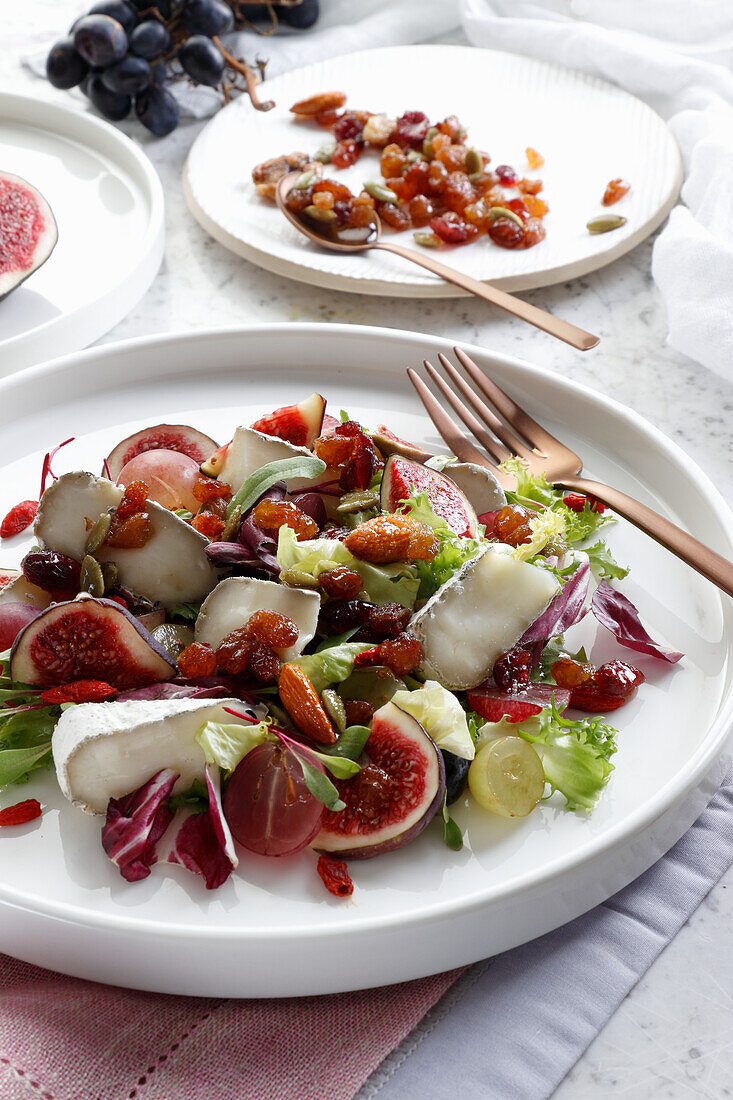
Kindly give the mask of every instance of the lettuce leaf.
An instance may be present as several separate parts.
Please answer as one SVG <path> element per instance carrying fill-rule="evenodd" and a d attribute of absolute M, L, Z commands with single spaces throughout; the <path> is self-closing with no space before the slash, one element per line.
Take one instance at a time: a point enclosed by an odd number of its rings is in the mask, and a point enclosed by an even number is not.
<path fill-rule="evenodd" d="M 629 569 L 618 564 L 604 543 L 600 540 L 593 545 L 585 548 L 585 552 L 588 556 L 591 570 L 597 581 L 601 580 L 622 579 L 628 575 Z"/>
<path fill-rule="evenodd" d="M 469 730 L 466 715 L 456 696 L 436 681 L 428 680 L 420 689 L 412 691 L 397 691 L 391 701 L 416 718 L 439 747 L 467 760 L 473 760 L 475 753 L 474 744 Z"/>
<path fill-rule="evenodd" d="M 281 570 L 295 570 L 316 580 L 321 573 L 337 565 L 344 565 L 359 572 L 365 590 L 370 601 L 377 604 L 396 602 L 407 608 L 413 608 L 420 583 L 416 570 L 411 563 L 401 562 L 383 565 L 374 565 L 357 558 L 349 552 L 340 540 L 323 538 L 299 541 L 291 528 L 284 526 L 279 529 L 277 560 Z"/>
<path fill-rule="evenodd" d="M 465 562 L 476 556 L 485 541 L 461 537 L 453 531 L 442 517 L 438 517 L 430 504 L 426 493 L 411 496 L 400 502 L 400 508 L 403 513 L 433 528 L 440 542 L 440 546 L 437 556 L 431 561 L 416 561 L 415 567 L 420 579 L 418 598 L 423 599 L 429 598 L 457 572 Z"/>
<path fill-rule="evenodd" d="M 224 770 L 227 774 L 231 774 L 242 759 L 254 748 L 270 737 L 268 724 L 264 722 L 249 724 L 233 723 L 227 724 L 208 721 L 202 726 L 194 738 L 203 750 L 207 765 L 216 765 Z"/>
<path fill-rule="evenodd" d="M 348 642 L 321 650 L 312 654 L 299 657 L 292 662 L 299 667 L 307 674 L 318 694 L 332 684 L 344 682 L 353 672 L 355 659 L 358 654 L 373 647 L 371 643 Z"/>
<path fill-rule="evenodd" d="M 544 474 L 537 477 L 531 474 L 519 458 L 511 458 L 502 463 L 501 468 L 504 472 L 514 475 L 517 480 L 517 490 L 506 490 L 507 503 L 518 503 L 526 507 L 537 509 L 551 509 L 565 520 L 565 538 L 569 544 L 583 542 L 600 527 L 615 521 L 615 517 L 609 512 L 599 514 L 586 502 L 582 512 L 578 513 L 564 505 L 565 490 L 555 487 L 548 482 Z"/>

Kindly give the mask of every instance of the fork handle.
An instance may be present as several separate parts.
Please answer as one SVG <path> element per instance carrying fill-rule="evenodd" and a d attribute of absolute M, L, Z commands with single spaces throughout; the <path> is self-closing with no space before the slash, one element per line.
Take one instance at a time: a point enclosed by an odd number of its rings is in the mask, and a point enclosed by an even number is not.
<path fill-rule="evenodd" d="M 517 297 L 462 273 L 429 256 L 390 242 L 378 240 L 371 247 L 391 252 L 419 265 L 447 281 L 561 340 L 582 351 L 591 349 L 599 343 L 599 338 Z"/>
<path fill-rule="evenodd" d="M 728 594 L 733 597 L 733 562 L 712 550 L 683 530 L 651 509 L 617 489 L 589 479 L 571 477 L 555 482 L 566 488 L 579 491 L 597 499 L 624 517 Z"/>

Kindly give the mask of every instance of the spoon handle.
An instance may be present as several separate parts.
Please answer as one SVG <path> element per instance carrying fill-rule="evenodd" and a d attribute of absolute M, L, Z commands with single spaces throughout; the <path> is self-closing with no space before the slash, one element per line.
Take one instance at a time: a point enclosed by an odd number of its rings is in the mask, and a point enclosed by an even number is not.
<path fill-rule="evenodd" d="M 417 264 L 455 285 L 582 351 L 591 349 L 599 343 L 599 338 L 531 304 L 508 293 L 460 272 L 429 256 L 390 242 L 379 240 L 371 246 L 391 252 Z"/>

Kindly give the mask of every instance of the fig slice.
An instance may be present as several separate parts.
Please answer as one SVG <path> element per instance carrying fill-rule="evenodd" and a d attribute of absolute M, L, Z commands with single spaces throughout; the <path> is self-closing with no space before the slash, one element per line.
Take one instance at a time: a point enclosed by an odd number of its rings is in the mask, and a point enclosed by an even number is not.
<path fill-rule="evenodd" d="M 294 445 L 311 449 L 315 440 L 320 434 L 327 402 L 320 394 L 314 393 L 297 404 L 282 407 L 259 419 L 250 427 L 254 430 L 264 434 L 282 439 Z"/>
<path fill-rule="evenodd" d="M 396 454 L 419 463 L 423 463 L 432 458 L 432 454 L 417 445 L 402 439 L 381 423 L 376 430 L 368 433 L 384 458 Z"/>
<path fill-rule="evenodd" d="M 208 540 L 182 519 L 153 501 L 146 501 L 146 510 L 150 517 L 151 535 L 142 547 L 127 549 L 102 546 L 94 555 L 100 562 L 113 561 L 117 567 L 119 584 L 152 602 L 168 606 L 180 603 L 202 601 L 216 585 L 217 575 L 206 555 Z M 89 473 L 77 471 L 62 475 L 44 493 L 40 503 L 34 529 L 37 538 L 43 547 L 58 551 L 80 561 L 84 558 L 89 529 L 101 513 L 117 507 L 124 491 L 108 480 Z"/>
<path fill-rule="evenodd" d="M 294 621 L 300 632 L 295 644 L 279 652 L 280 659 L 287 662 L 298 656 L 315 635 L 320 607 L 320 595 L 315 591 L 288 587 L 272 581 L 248 577 L 230 577 L 221 581 L 203 603 L 195 627 L 195 641 L 210 645 L 214 650 L 229 633 L 244 626 L 255 611 L 264 609 L 276 611 Z"/>
<path fill-rule="evenodd" d="M 52 210 L 43 195 L 25 179 L 7 172 L 0 172 L 0 301 L 9 294 L 46 262 L 57 243 L 58 231 Z"/>
<path fill-rule="evenodd" d="M 427 825 L 440 806 L 445 789 L 445 772 L 442 754 L 419 722 L 390 701 L 375 712 L 358 776 L 335 782 L 346 807 L 343 811 L 326 811 L 320 831 L 311 845 L 318 851 L 338 853 L 341 858 L 366 859 L 391 851 L 415 839 Z"/>
<path fill-rule="evenodd" d="M 74 600 L 54 604 L 34 617 L 16 637 L 11 650 L 10 669 L 13 680 L 36 686 L 52 686 L 87 679 L 101 680 L 116 687 L 134 687 L 171 679 L 176 673 L 176 667 L 166 652 L 131 614 L 114 601 L 81 596 Z"/>
<path fill-rule="evenodd" d="M 386 511 L 395 512 L 401 501 L 413 495 L 426 494 L 434 512 L 440 517 L 460 536 L 473 538 L 477 536 L 478 524 L 476 512 L 464 494 L 452 480 L 444 474 L 394 453 L 386 462 L 381 487 L 381 506 Z"/>
<path fill-rule="evenodd" d="M 139 431 L 127 437 L 117 444 L 107 457 L 106 461 L 109 468 L 109 476 L 116 481 L 124 466 L 134 458 L 146 451 L 153 449 L 165 449 L 179 452 L 191 458 L 198 464 L 204 463 L 219 445 L 210 437 L 188 425 L 157 424 Z"/>
<path fill-rule="evenodd" d="M 80 704 L 64 711 L 52 735 L 52 752 L 60 788 L 67 799 L 87 812 L 104 814 L 111 798 L 120 798 L 137 789 L 163 768 L 171 768 L 179 777 L 173 789 L 175 793 L 187 790 L 195 779 L 204 779 L 206 762 L 203 750 L 196 740 L 196 734 L 207 721 L 247 724 L 223 709 L 227 706 L 242 712 L 245 705 L 235 698 L 211 699 L 178 698 Z"/>

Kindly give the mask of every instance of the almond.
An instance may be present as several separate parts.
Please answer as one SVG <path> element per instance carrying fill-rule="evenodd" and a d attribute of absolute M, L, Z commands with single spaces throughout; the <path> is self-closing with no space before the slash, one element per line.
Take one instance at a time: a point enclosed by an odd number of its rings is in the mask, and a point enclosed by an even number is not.
<path fill-rule="evenodd" d="M 280 699 L 296 727 L 303 733 L 312 739 L 323 744 L 333 744 L 337 739 L 337 735 L 326 713 L 311 681 L 303 669 L 293 664 L 284 664 L 280 670 L 278 684 Z"/>
<path fill-rule="evenodd" d="M 335 109 L 343 107 L 347 99 L 346 93 L 339 91 L 330 91 L 317 94 L 297 102 L 291 106 L 290 112 L 300 116 L 312 117 L 316 115 L 321 111 Z"/>

